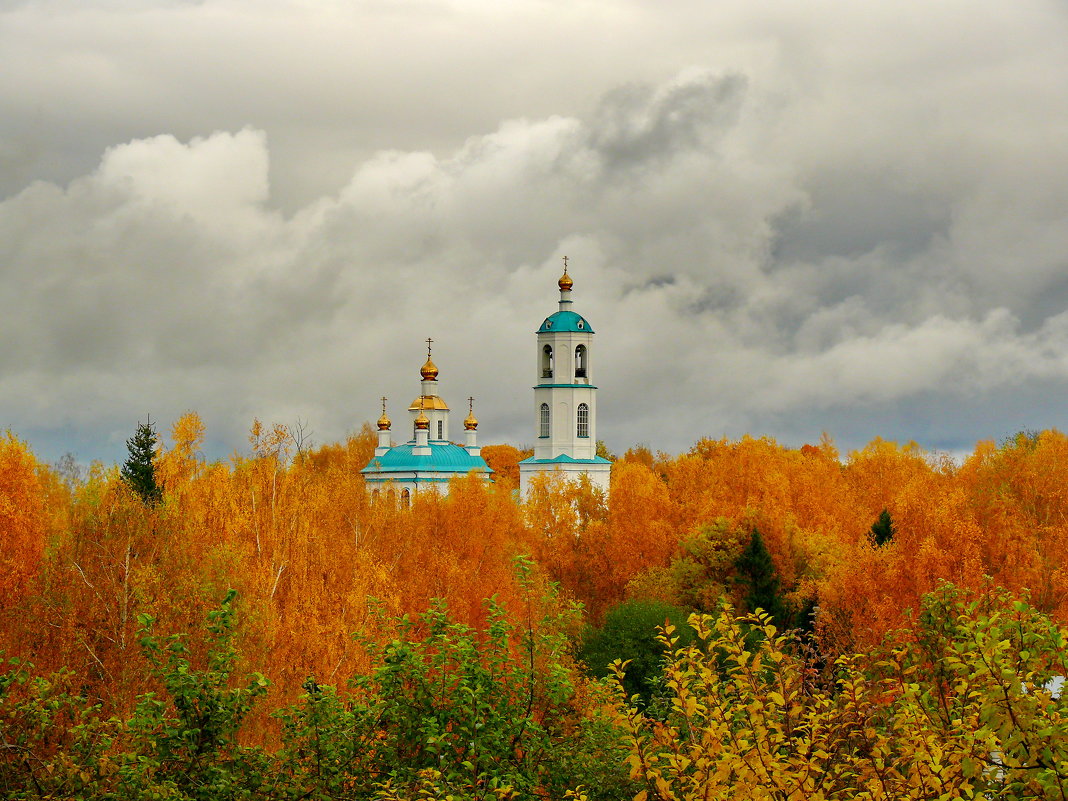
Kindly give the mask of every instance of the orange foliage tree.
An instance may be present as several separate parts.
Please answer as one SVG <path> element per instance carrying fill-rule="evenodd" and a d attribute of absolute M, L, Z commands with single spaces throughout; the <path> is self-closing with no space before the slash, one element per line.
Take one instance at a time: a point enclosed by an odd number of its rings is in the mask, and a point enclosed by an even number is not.
<path fill-rule="evenodd" d="M 20 606 L 37 575 L 44 550 L 46 522 L 44 488 L 38 476 L 38 465 L 28 448 L 9 431 L 0 436 L 0 608 L 12 613 Z"/>

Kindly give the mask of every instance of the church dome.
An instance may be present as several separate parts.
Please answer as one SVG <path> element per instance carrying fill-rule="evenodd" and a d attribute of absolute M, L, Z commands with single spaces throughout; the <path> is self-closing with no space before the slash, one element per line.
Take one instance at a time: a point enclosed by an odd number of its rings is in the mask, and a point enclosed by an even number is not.
<path fill-rule="evenodd" d="M 419 430 L 429 430 L 430 421 L 421 410 L 415 421 L 415 428 Z"/>
<path fill-rule="evenodd" d="M 391 426 L 391 422 L 388 416 L 384 412 L 377 422 L 377 426 L 379 430 L 389 430 Z"/>
<path fill-rule="evenodd" d="M 585 318 L 575 312 L 569 311 L 558 311 L 546 318 L 543 322 L 537 333 L 569 332 L 594 333 L 593 329 Z"/>
<path fill-rule="evenodd" d="M 435 381 L 439 373 L 438 369 L 430 357 L 427 360 L 420 370 L 420 373 L 423 380 L 431 381 Z"/>
<path fill-rule="evenodd" d="M 449 407 L 441 397 L 436 395 L 431 395 L 427 396 L 420 396 L 414 399 L 409 407 L 409 411 L 413 411 L 417 409 L 439 410 L 448 411 Z"/>
<path fill-rule="evenodd" d="M 558 286 L 561 291 L 571 291 L 573 286 L 573 281 L 566 271 L 566 266 L 564 273 L 558 281 Z"/>
<path fill-rule="evenodd" d="M 476 430 L 478 425 L 478 421 L 471 411 L 464 421 L 464 428 L 471 431 Z"/>

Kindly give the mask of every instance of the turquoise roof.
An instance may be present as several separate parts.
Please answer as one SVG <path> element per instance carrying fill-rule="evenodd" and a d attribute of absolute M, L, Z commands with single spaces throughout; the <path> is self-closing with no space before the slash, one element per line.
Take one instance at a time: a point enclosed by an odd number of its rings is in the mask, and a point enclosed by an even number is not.
<path fill-rule="evenodd" d="M 521 461 L 520 464 L 611 464 L 611 461 L 603 457 L 597 456 L 592 459 L 581 459 L 573 458 L 564 454 L 561 454 L 550 459 L 537 459 L 530 457 Z"/>
<path fill-rule="evenodd" d="M 479 456 L 472 456 L 461 446 L 452 443 L 431 441 L 429 445 L 431 453 L 427 455 L 416 455 L 412 453 L 415 443 L 411 442 L 395 446 L 381 456 L 374 457 L 360 473 L 369 474 L 418 472 L 444 472 L 464 475 L 473 470 L 487 473 L 491 472 L 485 461 Z"/>
<path fill-rule="evenodd" d="M 561 331 L 568 332 L 575 332 L 594 333 L 593 329 L 583 317 L 575 312 L 569 311 L 558 311 L 545 319 L 537 333 L 549 333 Z"/>

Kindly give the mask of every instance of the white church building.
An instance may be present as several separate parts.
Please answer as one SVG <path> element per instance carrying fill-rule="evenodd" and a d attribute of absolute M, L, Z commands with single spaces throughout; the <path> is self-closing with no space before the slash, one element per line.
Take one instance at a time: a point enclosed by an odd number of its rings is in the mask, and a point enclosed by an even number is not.
<path fill-rule="evenodd" d="M 520 495 L 527 495 L 532 477 L 547 473 L 561 474 L 565 479 L 577 479 L 586 474 L 595 486 L 608 491 L 611 462 L 596 454 L 596 387 L 593 383 L 593 330 L 588 321 L 572 309 L 572 282 L 564 259 L 564 272 L 558 282 L 560 292 L 559 309 L 544 320 L 537 331 L 537 343 L 534 403 L 536 442 L 533 456 L 520 462 Z M 392 445 L 392 423 L 386 413 L 385 398 L 378 426 L 378 444 L 371 460 L 361 471 L 370 492 L 392 491 L 406 504 L 412 493 L 432 488 L 447 494 L 449 478 L 475 473 L 492 474 L 476 442 L 477 422 L 471 405 L 464 423 L 465 439 L 463 446 L 449 441 L 449 408 L 439 393 L 438 370 L 431 357 L 429 339 L 427 359 L 421 370 L 420 394 L 410 404 L 411 439 L 402 444 Z"/>
<path fill-rule="evenodd" d="M 478 423 L 471 406 L 464 422 L 465 442 L 462 446 L 449 440 L 449 407 L 439 395 L 438 380 L 439 372 L 431 357 L 429 339 L 427 360 L 420 370 L 421 381 L 420 394 L 411 403 L 408 410 L 411 423 L 411 440 L 395 446 L 391 440 L 392 421 L 387 417 L 384 397 L 382 415 L 378 421 L 378 443 L 374 455 L 366 467 L 361 470 L 368 488 L 373 494 L 383 490 L 395 492 L 404 505 L 413 493 L 433 487 L 447 494 L 449 478 L 463 476 L 471 472 L 490 474 L 490 469 L 483 459 L 476 440 Z"/>

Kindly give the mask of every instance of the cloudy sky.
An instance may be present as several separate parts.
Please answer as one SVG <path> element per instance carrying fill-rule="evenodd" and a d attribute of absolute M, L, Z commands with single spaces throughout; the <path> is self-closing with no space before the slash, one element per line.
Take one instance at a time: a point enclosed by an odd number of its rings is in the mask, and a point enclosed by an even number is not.
<path fill-rule="evenodd" d="M 1068 427 L 1068 6 L 1060 1 L 541 0 L 0 0 L 0 419 L 43 457 L 120 460 L 137 421 L 150 413 L 164 431 L 186 409 L 204 417 L 209 458 L 245 450 L 251 420 L 306 423 L 317 443 L 334 441 L 378 415 L 378 396 L 388 395 L 396 417 L 416 393 L 425 337 L 433 336 L 444 398 L 457 410 L 474 394 L 482 442 L 532 442 L 535 328 L 554 308 L 562 255 L 571 258 L 575 306 L 594 326 L 600 434 L 617 451 L 638 443 L 677 453 L 702 436 L 771 435 L 792 446 L 814 441 L 826 430 L 845 451 L 879 436 L 955 451 L 1026 428 Z"/>

